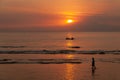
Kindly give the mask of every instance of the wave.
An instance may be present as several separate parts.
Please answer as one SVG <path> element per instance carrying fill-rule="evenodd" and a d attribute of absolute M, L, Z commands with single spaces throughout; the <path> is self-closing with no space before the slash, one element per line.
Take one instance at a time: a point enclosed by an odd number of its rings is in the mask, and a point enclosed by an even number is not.
<path fill-rule="evenodd" d="M 0 46 L 0 48 L 24 48 L 26 46 Z"/>
<path fill-rule="evenodd" d="M 82 63 L 80 59 L 0 59 L 0 64 L 62 64 L 67 63 L 74 64 L 78 64 Z"/>
<path fill-rule="evenodd" d="M 0 64 L 80 64 L 84 62 L 84 60 L 82 59 L 0 59 Z M 112 59 L 109 59 L 99 58 L 98 57 L 97 62 L 101 62 L 114 63 L 120 63 L 120 59 L 118 58 L 113 59 L 115 58 Z M 88 62 L 89 62 L 89 61 L 88 60 Z"/>
<path fill-rule="evenodd" d="M 0 54 L 120 54 L 120 50 L 108 50 L 110 51 L 106 50 L 79 50 L 81 51 L 75 50 L 25 50 L 21 51 L 23 50 L 18 51 L 14 50 L 6 51 L 7 50 L 3 51 L 0 51 Z"/>

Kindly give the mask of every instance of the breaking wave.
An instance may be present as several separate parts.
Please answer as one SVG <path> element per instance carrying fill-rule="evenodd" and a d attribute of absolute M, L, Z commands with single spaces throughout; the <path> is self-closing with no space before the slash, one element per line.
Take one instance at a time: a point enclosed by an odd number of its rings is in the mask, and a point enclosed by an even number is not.
<path fill-rule="evenodd" d="M 5 50 L 1 50 L 0 53 L 1 54 L 120 54 L 120 50 L 108 50 L 110 51 L 106 50 L 79 50 L 81 51 L 73 50 L 7 50 L 9 51 Z"/>

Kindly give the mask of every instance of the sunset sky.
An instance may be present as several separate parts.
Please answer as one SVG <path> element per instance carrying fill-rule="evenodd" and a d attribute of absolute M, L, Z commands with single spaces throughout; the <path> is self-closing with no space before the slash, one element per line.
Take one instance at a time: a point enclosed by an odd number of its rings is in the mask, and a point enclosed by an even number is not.
<path fill-rule="evenodd" d="M 73 31 L 120 31 L 120 0 L 0 0 L 0 31 L 70 31 L 68 30 Z M 69 19 L 74 21 L 72 23 L 68 23 L 67 20 L 69 20 Z"/>

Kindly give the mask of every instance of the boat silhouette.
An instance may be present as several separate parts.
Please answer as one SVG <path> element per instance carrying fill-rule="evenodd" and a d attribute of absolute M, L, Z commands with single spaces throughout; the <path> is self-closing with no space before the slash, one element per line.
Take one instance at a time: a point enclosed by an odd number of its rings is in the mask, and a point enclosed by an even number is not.
<path fill-rule="evenodd" d="M 67 37 L 64 39 L 69 40 L 74 40 L 76 38 L 72 37 Z"/>
<path fill-rule="evenodd" d="M 82 48 L 79 46 L 71 46 L 68 48 Z"/>

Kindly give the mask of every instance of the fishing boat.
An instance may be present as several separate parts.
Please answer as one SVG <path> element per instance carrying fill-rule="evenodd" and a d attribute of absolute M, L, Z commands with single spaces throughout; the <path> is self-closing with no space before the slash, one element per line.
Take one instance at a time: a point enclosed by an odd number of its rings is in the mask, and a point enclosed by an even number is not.
<path fill-rule="evenodd" d="M 74 40 L 75 39 L 72 35 L 71 33 L 68 33 L 66 38 L 64 39 L 69 40 Z"/>
<path fill-rule="evenodd" d="M 74 40 L 76 38 L 72 37 L 66 37 L 66 40 Z"/>

